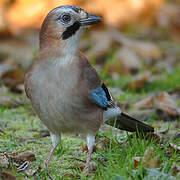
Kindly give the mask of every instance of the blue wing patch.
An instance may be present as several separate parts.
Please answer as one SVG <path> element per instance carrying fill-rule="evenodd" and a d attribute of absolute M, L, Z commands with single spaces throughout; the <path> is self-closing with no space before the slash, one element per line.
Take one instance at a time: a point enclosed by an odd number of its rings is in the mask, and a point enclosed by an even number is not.
<path fill-rule="evenodd" d="M 92 98 L 96 104 L 104 108 L 106 108 L 108 104 L 108 99 L 107 99 L 105 91 L 104 92 L 103 88 L 99 87 L 95 88 L 97 89 L 91 90 L 91 94 Z"/>

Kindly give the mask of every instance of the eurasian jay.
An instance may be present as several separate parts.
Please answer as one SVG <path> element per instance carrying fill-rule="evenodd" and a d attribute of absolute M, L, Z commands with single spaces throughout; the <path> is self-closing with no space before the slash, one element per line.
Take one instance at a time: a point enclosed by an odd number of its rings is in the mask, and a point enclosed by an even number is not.
<path fill-rule="evenodd" d="M 102 123 L 114 120 L 116 117 L 116 126 L 120 129 L 132 132 L 134 131 L 153 132 L 154 128 L 139 121 L 123 113 L 117 105 L 105 84 L 101 81 L 99 76 L 96 71 L 91 65 L 83 54 L 78 50 L 78 46 L 81 35 L 86 27 L 89 25 L 95 24 L 101 21 L 101 18 L 97 16 L 89 14 L 79 7 L 70 5 L 56 7 L 48 13 L 42 25 L 40 33 L 40 48 L 36 58 L 25 77 L 25 88 L 27 96 L 31 101 L 34 109 L 42 122 L 46 125 L 50 132 L 53 146 L 50 152 L 49 158 L 48 158 L 44 166 L 48 167 L 50 160 L 55 149 L 61 140 L 61 133 L 85 133 L 87 136 L 88 153 L 86 161 L 86 166 L 87 168 L 91 158 L 96 132 L 98 131 Z"/>

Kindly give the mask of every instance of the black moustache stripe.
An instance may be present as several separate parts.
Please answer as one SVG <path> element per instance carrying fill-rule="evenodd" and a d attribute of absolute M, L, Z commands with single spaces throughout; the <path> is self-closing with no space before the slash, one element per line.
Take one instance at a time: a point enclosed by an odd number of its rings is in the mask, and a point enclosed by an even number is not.
<path fill-rule="evenodd" d="M 66 29 L 62 34 L 61 36 L 63 40 L 65 40 L 72 36 L 78 31 L 80 27 L 80 23 L 77 21 L 75 22 L 74 23 L 74 24 L 66 28 Z"/>

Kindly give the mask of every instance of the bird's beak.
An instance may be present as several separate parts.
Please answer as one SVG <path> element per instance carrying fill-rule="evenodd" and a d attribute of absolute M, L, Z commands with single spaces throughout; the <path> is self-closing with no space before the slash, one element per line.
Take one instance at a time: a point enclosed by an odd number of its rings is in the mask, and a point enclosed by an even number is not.
<path fill-rule="evenodd" d="M 82 26 L 86 26 L 99 23 L 102 19 L 98 16 L 90 14 L 88 14 L 87 18 L 84 18 L 80 19 L 80 23 Z"/>

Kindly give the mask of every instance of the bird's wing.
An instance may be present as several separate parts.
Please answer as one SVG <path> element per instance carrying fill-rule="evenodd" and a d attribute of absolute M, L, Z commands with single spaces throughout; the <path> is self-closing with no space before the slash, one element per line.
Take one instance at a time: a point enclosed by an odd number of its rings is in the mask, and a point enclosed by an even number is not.
<path fill-rule="evenodd" d="M 103 82 L 101 86 L 94 89 L 90 91 L 92 100 L 97 104 L 97 105 L 105 110 L 107 110 L 108 107 L 114 107 L 115 105 L 114 101 L 112 97 L 104 83 Z"/>
<path fill-rule="evenodd" d="M 82 69 L 81 80 L 83 87 L 87 87 L 81 89 L 86 89 L 85 94 L 85 95 L 91 102 L 92 103 L 96 104 L 99 108 L 97 109 L 102 109 L 103 111 L 103 116 L 104 122 L 112 126 L 115 125 L 115 127 L 124 130 L 132 132 L 135 131 L 149 132 L 153 132 L 154 128 L 133 118 L 126 114 L 122 112 L 121 111 L 119 107 L 118 108 L 110 93 L 108 89 L 105 85 L 105 84 L 101 82 L 100 78 L 95 70 L 89 63 L 87 59 L 81 54 L 81 59 L 80 68 Z M 116 123 L 113 122 L 117 121 L 116 122 Z M 114 118 L 117 117 L 116 119 Z"/>
<path fill-rule="evenodd" d="M 92 103 L 94 103 L 99 107 L 104 110 L 106 110 L 110 107 L 114 107 L 115 105 L 115 103 L 108 89 L 105 85 L 101 80 L 95 69 L 94 69 L 84 55 L 80 52 L 79 55 L 79 60 L 80 60 L 79 64 L 79 68 L 82 72 L 81 73 L 80 80 L 83 91 L 86 88 L 85 95 L 91 102 Z"/>

